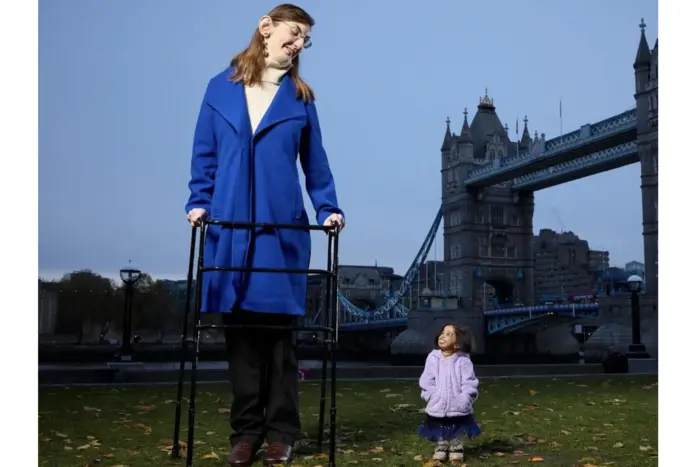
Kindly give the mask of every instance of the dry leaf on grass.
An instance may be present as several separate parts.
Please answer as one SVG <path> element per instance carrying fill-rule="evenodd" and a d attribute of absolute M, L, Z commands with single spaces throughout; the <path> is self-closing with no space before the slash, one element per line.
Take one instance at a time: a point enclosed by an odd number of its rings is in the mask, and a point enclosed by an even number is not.
<path fill-rule="evenodd" d="M 202 460 L 220 460 L 219 456 L 214 452 L 213 451 L 201 457 Z"/>
<path fill-rule="evenodd" d="M 537 456 L 530 458 L 529 462 L 534 463 L 539 463 L 544 462 L 544 458 Z"/>

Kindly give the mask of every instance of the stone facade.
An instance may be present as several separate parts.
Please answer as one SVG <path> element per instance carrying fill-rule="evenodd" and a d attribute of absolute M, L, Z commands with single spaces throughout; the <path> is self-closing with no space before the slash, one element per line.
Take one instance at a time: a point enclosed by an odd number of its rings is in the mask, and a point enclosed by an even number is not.
<path fill-rule="evenodd" d="M 642 31 L 638 50 L 634 65 L 636 92 L 635 96 L 637 115 L 638 149 L 640 158 L 642 201 L 642 228 L 644 239 L 645 289 L 647 293 L 654 295 L 658 294 L 658 38 L 652 50 L 650 50 L 645 34 L 645 29 L 643 21 L 641 25 Z"/>
<path fill-rule="evenodd" d="M 452 134 L 449 121 L 441 150 L 444 257 L 445 293 L 461 298 L 464 310 L 477 324 L 476 329 L 483 329 L 483 311 L 490 307 L 487 291 L 491 288 L 501 303 L 534 303 L 534 271 L 532 249 L 532 221 L 534 210 L 534 192 L 512 192 L 510 182 L 476 190 L 467 189 L 463 182 L 470 171 L 507 155 L 511 155 L 538 142 L 538 137 L 531 141 L 526 119 L 521 141 L 511 141 L 496 112 L 493 100 L 486 94 L 480 100 L 476 114 L 470 125 L 466 109 L 460 135 Z"/>

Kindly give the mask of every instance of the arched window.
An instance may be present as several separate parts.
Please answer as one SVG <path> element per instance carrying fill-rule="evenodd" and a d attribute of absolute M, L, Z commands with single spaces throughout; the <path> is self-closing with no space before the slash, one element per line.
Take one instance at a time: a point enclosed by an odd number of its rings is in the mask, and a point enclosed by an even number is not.
<path fill-rule="evenodd" d="M 495 152 L 492 148 L 489 152 L 489 158 L 492 159 L 495 157 Z"/>

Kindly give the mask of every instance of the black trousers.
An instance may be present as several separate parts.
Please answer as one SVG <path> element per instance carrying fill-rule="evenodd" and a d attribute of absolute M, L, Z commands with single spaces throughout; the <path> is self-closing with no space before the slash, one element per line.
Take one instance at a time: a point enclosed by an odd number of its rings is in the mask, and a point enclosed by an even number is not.
<path fill-rule="evenodd" d="M 230 423 L 233 431 L 231 438 L 232 445 L 242 442 L 250 442 L 259 447 L 266 438 L 268 443 L 279 442 L 292 446 L 300 435 L 298 361 L 295 352 L 295 331 L 283 330 L 236 328 L 225 331 L 229 368 L 229 373 L 233 394 Z M 272 314 L 236 310 L 222 315 L 223 324 L 294 326 L 297 317 L 288 315 Z"/>

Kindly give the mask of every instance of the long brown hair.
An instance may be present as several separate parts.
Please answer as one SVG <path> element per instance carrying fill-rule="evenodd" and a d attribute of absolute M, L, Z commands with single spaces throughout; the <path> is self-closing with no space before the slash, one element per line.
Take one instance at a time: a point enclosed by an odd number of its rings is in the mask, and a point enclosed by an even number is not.
<path fill-rule="evenodd" d="M 234 71 L 230 79 L 234 82 L 242 82 L 248 86 L 261 85 L 263 72 L 266 66 L 265 62 L 263 36 L 256 27 L 248 47 L 234 57 L 231 62 Z M 273 22 L 287 21 L 303 24 L 311 28 L 315 25 L 314 19 L 300 7 L 290 4 L 280 4 L 268 13 Z M 288 73 L 295 85 L 296 91 L 296 97 L 301 99 L 306 103 L 314 99 L 314 94 L 311 88 L 299 75 L 299 54 L 292 60 L 292 66 Z"/>

